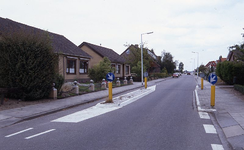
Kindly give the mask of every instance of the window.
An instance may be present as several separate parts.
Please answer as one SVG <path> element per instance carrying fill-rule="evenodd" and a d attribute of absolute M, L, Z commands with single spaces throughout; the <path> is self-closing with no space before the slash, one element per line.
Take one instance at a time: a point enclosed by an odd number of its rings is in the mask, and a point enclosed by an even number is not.
<path fill-rule="evenodd" d="M 125 71 L 127 76 L 129 73 L 129 66 L 126 66 L 125 70 L 127 71 Z"/>
<path fill-rule="evenodd" d="M 72 59 L 67 59 L 67 69 L 66 70 L 67 74 L 75 74 L 76 72 L 76 60 Z"/>
<path fill-rule="evenodd" d="M 81 61 L 80 62 L 80 67 L 79 72 L 80 74 L 84 74 L 88 73 L 88 61 L 83 61 L 85 60 Z"/>
<path fill-rule="evenodd" d="M 118 74 L 120 74 L 121 65 L 117 65 L 116 72 Z"/>

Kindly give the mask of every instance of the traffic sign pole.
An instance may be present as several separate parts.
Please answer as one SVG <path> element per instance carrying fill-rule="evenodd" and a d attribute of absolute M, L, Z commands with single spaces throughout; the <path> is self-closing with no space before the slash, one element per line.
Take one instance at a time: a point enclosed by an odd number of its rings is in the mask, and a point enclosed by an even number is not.
<path fill-rule="evenodd" d="M 108 82 L 109 92 L 109 97 L 108 102 L 110 103 L 114 102 L 112 100 L 112 82 Z"/>
<path fill-rule="evenodd" d="M 147 89 L 147 77 L 145 77 L 145 89 Z"/>
<path fill-rule="evenodd" d="M 215 85 L 212 85 L 211 88 L 211 106 L 214 107 L 215 105 Z"/>

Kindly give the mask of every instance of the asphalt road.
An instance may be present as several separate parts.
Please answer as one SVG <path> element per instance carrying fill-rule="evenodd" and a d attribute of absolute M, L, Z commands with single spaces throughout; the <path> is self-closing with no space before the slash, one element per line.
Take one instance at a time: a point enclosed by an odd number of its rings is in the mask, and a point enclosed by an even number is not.
<path fill-rule="evenodd" d="M 76 123 L 58 122 L 52 122 L 52 120 L 65 116 L 95 105 L 95 103 L 91 103 L 77 107 L 27 121 L 8 127 L 0 129 L 0 142 L 1 150 L 44 150 L 102 150 L 163 150 L 212 150 L 213 144 L 221 144 L 218 134 L 210 133 L 205 129 L 214 124 L 210 119 L 200 119 L 198 111 L 194 108 L 193 99 L 193 92 L 196 85 L 193 76 L 184 75 L 179 78 L 173 78 L 157 84 L 154 92 L 124 107 L 96 117 L 91 118 L 87 120 Z"/>

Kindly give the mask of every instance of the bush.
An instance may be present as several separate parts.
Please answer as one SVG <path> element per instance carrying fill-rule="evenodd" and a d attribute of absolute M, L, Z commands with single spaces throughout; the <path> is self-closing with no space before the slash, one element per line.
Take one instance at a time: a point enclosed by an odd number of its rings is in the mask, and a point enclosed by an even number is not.
<path fill-rule="evenodd" d="M 243 77 L 244 71 L 244 63 L 240 61 L 239 62 L 235 62 L 225 61 L 224 62 L 218 63 L 216 71 L 217 75 L 225 82 L 228 84 L 239 84 L 244 85 L 244 75 Z"/>
<path fill-rule="evenodd" d="M 234 85 L 234 89 L 242 93 L 243 95 L 244 93 L 244 86 L 236 84 Z"/>
<path fill-rule="evenodd" d="M 24 98 L 27 100 L 31 100 L 40 99 L 48 96 L 52 87 L 52 83 L 54 79 L 55 71 L 55 67 L 57 67 L 58 59 L 57 55 L 53 53 L 52 48 L 50 41 L 51 41 L 47 34 L 30 33 L 18 32 L 19 33 L 6 34 L 2 33 L 0 41 L 0 77 L 0 86 L 6 88 L 13 88 L 13 87 L 22 89 L 22 93 L 16 93 L 9 96 L 16 98 Z"/>
<path fill-rule="evenodd" d="M 57 89 L 59 95 L 59 93 L 61 88 L 64 83 L 64 77 L 62 76 L 63 75 L 57 74 L 56 73 L 54 81 L 55 85 L 56 90 Z"/>
<path fill-rule="evenodd" d="M 114 68 L 111 68 L 111 64 L 110 60 L 106 57 L 104 57 L 103 61 L 101 61 L 97 66 L 96 64 L 93 68 L 89 69 L 88 74 L 89 77 L 93 80 L 95 81 L 93 82 L 101 82 L 102 80 L 103 79 L 104 79 L 109 72 L 113 72 L 114 70 Z"/>

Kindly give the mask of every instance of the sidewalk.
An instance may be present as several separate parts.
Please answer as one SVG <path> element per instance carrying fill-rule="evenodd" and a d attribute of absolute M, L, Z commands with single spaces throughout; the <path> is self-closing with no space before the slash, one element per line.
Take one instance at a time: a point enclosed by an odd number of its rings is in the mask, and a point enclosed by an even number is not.
<path fill-rule="evenodd" d="M 198 80 L 196 79 L 198 83 L 198 87 L 196 89 L 196 97 L 198 97 L 200 104 L 199 108 L 198 106 L 198 111 L 203 111 L 212 113 L 215 117 L 225 136 L 228 142 L 231 146 L 233 149 L 240 150 L 244 150 L 244 101 L 232 93 L 228 92 L 228 90 L 224 90 L 224 88 L 233 88 L 233 86 L 220 85 L 216 85 L 215 90 L 215 105 L 213 109 L 210 105 L 211 89 L 211 84 L 207 81 L 205 79 L 203 84 L 204 86 L 203 90 L 201 90 L 201 78 L 198 78 Z"/>
<path fill-rule="evenodd" d="M 82 95 L 71 97 L 66 98 L 45 103 L 18 108 L 7 110 L 0 111 L 0 128 L 2 128 L 19 122 L 25 120 L 37 117 L 45 114 L 49 114 L 63 109 L 65 108 L 69 108 L 75 106 L 83 104 L 90 102 L 108 97 L 108 90 L 101 90 L 103 91 L 94 92 Z M 132 85 L 125 86 L 113 88 L 112 91 L 113 95 L 114 95 L 142 87 L 142 86 L 141 82 L 134 82 L 134 84 Z M 156 84 L 158 82 L 164 81 L 166 79 L 157 79 L 159 80 L 148 81 L 148 86 Z"/>

